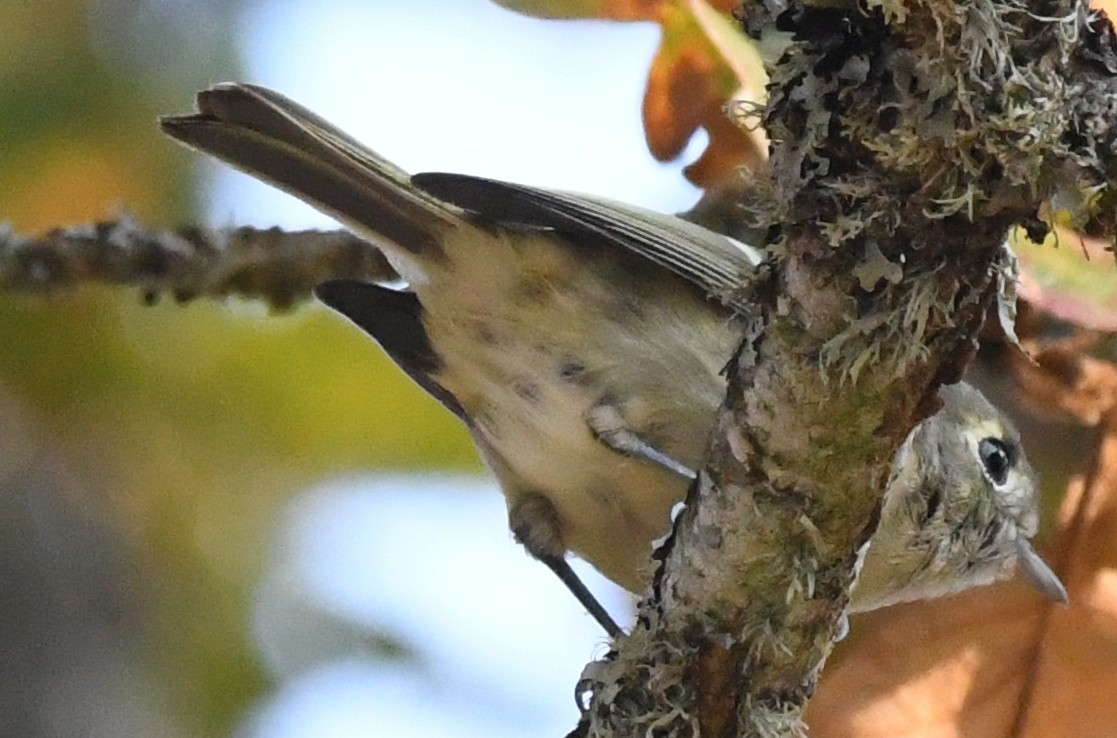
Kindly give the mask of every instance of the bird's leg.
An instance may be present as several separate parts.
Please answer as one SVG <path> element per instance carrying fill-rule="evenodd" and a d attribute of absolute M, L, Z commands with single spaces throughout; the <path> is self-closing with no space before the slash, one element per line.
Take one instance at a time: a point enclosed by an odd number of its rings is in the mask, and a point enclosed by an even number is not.
<path fill-rule="evenodd" d="M 648 461 L 664 468 L 687 480 L 693 480 L 697 476 L 695 470 L 656 448 L 629 427 L 616 406 L 607 402 L 593 406 L 586 414 L 586 421 L 594 436 L 607 447 L 623 455 Z"/>
<path fill-rule="evenodd" d="M 518 499 L 509 511 L 509 524 L 515 538 L 535 558 L 552 570 L 575 597 L 613 639 L 624 633 L 605 609 L 572 569 L 565 557 L 566 549 L 562 541 L 561 531 L 557 514 L 551 501 L 542 494 L 528 493 Z"/>

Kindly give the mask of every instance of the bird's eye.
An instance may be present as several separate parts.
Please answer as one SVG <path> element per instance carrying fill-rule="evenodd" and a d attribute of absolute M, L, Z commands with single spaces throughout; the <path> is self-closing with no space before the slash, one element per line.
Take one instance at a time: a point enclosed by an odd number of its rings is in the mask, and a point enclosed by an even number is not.
<path fill-rule="evenodd" d="M 997 438 L 990 437 L 980 441 L 978 450 L 985 473 L 992 483 L 998 486 L 1002 485 L 1006 482 L 1009 469 L 1011 465 L 1011 449 L 1005 442 Z"/>

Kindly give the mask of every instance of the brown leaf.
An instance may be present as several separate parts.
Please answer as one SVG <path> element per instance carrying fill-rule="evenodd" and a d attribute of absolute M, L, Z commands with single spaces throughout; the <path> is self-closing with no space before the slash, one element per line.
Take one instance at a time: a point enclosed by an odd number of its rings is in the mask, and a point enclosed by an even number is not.
<path fill-rule="evenodd" d="M 1064 575 L 1071 595 L 1072 607 L 1051 612 L 1039 650 L 1028 706 L 1020 734 L 1026 738 L 1113 736 L 1117 731 L 1117 604 L 1117 432 L 1110 428 L 1101 442 L 1094 470 L 1085 480 L 1071 486 L 1063 510 L 1063 534 L 1058 542 L 1062 560 L 1070 564 Z"/>
<path fill-rule="evenodd" d="M 700 158 L 684 170 L 688 180 L 706 190 L 716 189 L 739 177 L 739 168 L 760 166 L 766 159 L 767 141 L 761 128 L 738 124 L 726 114 L 726 106 L 735 101 L 762 102 L 767 78 L 758 51 L 727 15 L 738 6 L 737 0 L 600 0 L 494 0 L 502 6 L 535 17 L 562 19 L 597 17 L 621 21 L 657 21 L 663 28 L 663 39 L 650 68 L 643 106 L 643 118 L 648 148 L 657 160 L 668 161 L 677 158 L 700 128 L 706 130 L 710 141 Z"/>
<path fill-rule="evenodd" d="M 1090 334 L 1081 334 L 1042 346 L 1035 341 L 1027 341 L 1024 345 L 1032 359 L 1018 355 L 1011 356 L 1014 377 L 1021 388 L 1021 400 L 1038 413 L 1051 415 L 1056 413 L 1075 418 L 1083 425 L 1096 426 L 1107 422 L 1107 416 L 1112 414 L 1117 406 L 1117 366 L 1083 355 L 1092 343 Z"/>
<path fill-rule="evenodd" d="M 816 738 L 923 737 L 963 734 L 979 736 L 1008 736 L 1025 704 L 1030 688 L 1031 674 L 1049 606 L 1023 584 L 1007 583 L 936 601 L 899 606 L 862 616 L 852 623 L 855 638 L 845 656 L 825 672 L 819 691 L 808 707 L 807 720 Z"/>
<path fill-rule="evenodd" d="M 767 141 L 761 129 L 739 126 L 728 117 L 726 107 L 735 100 L 763 101 L 766 78 L 761 60 L 751 43 L 718 12 L 726 10 L 734 4 L 722 1 L 711 6 L 700 0 L 661 3 L 659 21 L 664 29 L 663 42 L 652 63 L 643 106 L 645 133 L 650 151 L 661 162 L 678 157 L 696 132 L 703 127 L 709 136 L 707 147 L 699 160 L 687 167 L 685 176 L 693 183 L 705 189 L 713 189 L 738 176 L 741 166 L 752 168 L 760 166 L 766 159 Z"/>
<path fill-rule="evenodd" d="M 765 151 L 757 146 L 753 140 L 739 135 L 741 130 L 722 113 L 720 105 L 716 111 L 708 111 L 702 123 L 709 133 L 709 143 L 699 158 L 684 169 L 687 179 L 709 191 L 716 190 L 720 185 L 740 177 L 740 168 L 756 169 L 763 164 Z M 737 202 L 740 198 L 734 197 L 732 202 Z"/>

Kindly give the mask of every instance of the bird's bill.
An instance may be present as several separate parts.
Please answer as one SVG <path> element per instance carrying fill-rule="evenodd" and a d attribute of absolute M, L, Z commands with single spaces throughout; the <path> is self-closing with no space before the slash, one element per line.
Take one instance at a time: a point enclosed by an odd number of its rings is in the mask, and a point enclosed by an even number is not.
<path fill-rule="evenodd" d="M 1030 542 L 1021 536 L 1016 539 L 1019 566 L 1031 584 L 1041 593 L 1050 599 L 1065 605 L 1070 601 L 1066 588 L 1058 576 L 1035 550 Z"/>

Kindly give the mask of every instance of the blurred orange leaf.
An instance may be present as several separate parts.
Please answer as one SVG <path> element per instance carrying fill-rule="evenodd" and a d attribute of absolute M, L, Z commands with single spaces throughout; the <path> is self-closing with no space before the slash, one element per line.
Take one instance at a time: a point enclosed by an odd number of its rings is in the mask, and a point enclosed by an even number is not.
<path fill-rule="evenodd" d="M 1112 18 L 1117 17 L 1117 0 L 1092 0 L 1091 5 L 1093 8 L 1103 10 Z"/>
<path fill-rule="evenodd" d="M 625 22 L 649 21 L 661 24 L 664 36 L 650 68 L 643 106 L 643 119 L 649 151 L 661 162 L 678 158 L 699 128 L 705 129 L 710 139 L 703 154 L 685 170 L 688 180 L 705 189 L 714 189 L 737 177 L 739 168 L 759 166 L 766 159 L 767 141 L 759 127 L 744 127 L 730 120 L 725 109 L 731 101 L 763 102 L 767 79 L 758 50 L 727 15 L 738 3 L 732 0 L 640 0 L 495 0 L 498 4 L 524 14 L 551 19 L 602 18 Z"/>
<path fill-rule="evenodd" d="M 132 212 L 149 213 L 158 209 L 159 194 L 150 184 L 148 172 L 155 170 L 163 163 L 143 156 L 147 152 L 130 150 L 126 142 L 112 139 L 102 131 L 40 137 L 33 146 L 16 152 L 7 163 L 10 170 L 23 173 L 21 186 L 8 191 L 4 198 L 5 212 L 9 213 L 15 227 L 32 232 L 46 229 L 61 223 L 80 222 L 114 214 L 114 208 L 126 203 Z"/>
<path fill-rule="evenodd" d="M 809 703 L 807 721 L 818 738 L 858 738 L 972 735 L 990 737 L 1013 735 L 1013 727 L 1027 710 L 1028 698 L 1034 688 L 1033 673 L 1043 639 L 1046 603 L 1024 586 L 1015 583 L 979 589 L 956 597 L 895 607 L 857 619 L 852 626 L 857 637 L 848 654 L 826 670 L 817 696 Z"/>

